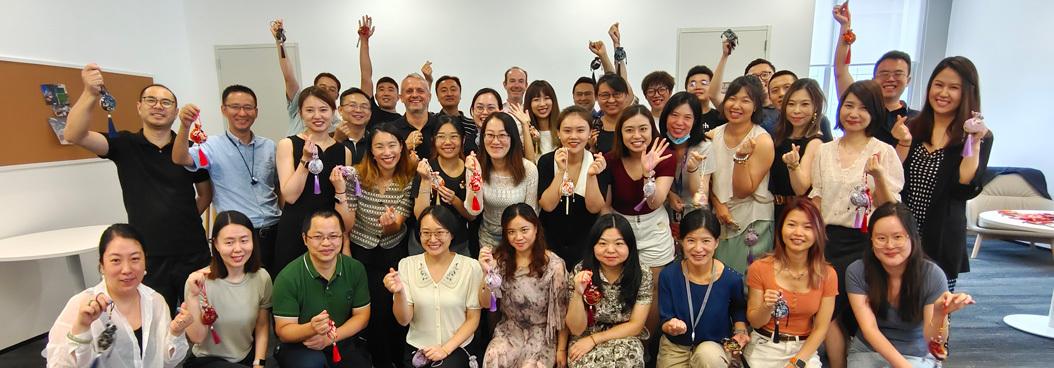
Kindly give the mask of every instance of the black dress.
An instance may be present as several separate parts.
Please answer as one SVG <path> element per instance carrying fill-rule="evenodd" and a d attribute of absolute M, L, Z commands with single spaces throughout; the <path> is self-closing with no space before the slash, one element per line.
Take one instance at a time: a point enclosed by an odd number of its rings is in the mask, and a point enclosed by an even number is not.
<path fill-rule="evenodd" d="M 789 197 L 796 196 L 789 178 L 789 171 L 786 165 L 782 158 L 784 154 L 791 152 L 792 144 L 799 146 L 799 155 L 804 155 L 807 144 L 813 140 L 823 140 L 819 137 L 803 138 L 794 139 L 785 139 L 779 145 L 775 147 L 775 157 L 772 163 L 769 176 L 769 189 L 772 194 L 778 196 Z M 774 206 L 774 219 L 777 223 L 785 208 L 785 204 L 778 204 Z"/>
<path fill-rule="evenodd" d="M 335 204 L 335 190 L 329 179 L 330 173 L 336 165 L 344 165 L 346 148 L 341 144 L 334 144 L 322 151 L 319 156 L 324 165 L 323 171 L 318 175 L 320 194 L 314 194 L 314 188 L 316 175 L 308 173 L 301 196 L 293 203 L 288 203 L 283 207 L 276 235 L 275 266 L 279 270 L 285 267 L 288 263 L 306 252 L 306 248 L 302 236 L 302 223 L 305 217 L 319 209 L 333 209 Z M 294 170 L 300 163 L 305 142 L 301 137 L 295 135 L 290 137 L 293 147 L 292 151 Z"/>
<path fill-rule="evenodd" d="M 573 199 L 569 207 L 569 215 L 565 208 L 567 198 L 561 196 L 560 202 L 552 212 L 540 209 L 539 219 L 543 228 L 547 247 L 564 260 L 569 270 L 582 259 L 586 249 L 591 249 L 587 239 L 589 230 L 595 222 L 598 215 L 587 210 L 584 197 L 576 193 L 572 195 Z M 549 187 L 554 180 L 564 180 L 555 176 L 555 151 L 542 155 L 538 161 L 538 198 Z M 602 181 L 602 175 L 597 177 L 599 185 L 604 189 L 605 185 Z M 580 170 L 587 170 L 588 166 L 584 165 Z"/>
<path fill-rule="evenodd" d="M 440 200 L 440 205 L 446 208 L 454 214 L 459 223 L 458 227 L 450 230 L 452 237 L 450 250 L 460 255 L 471 256 L 468 248 L 469 240 L 468 224 L 469 220 L 461 216 L 461 212 L 453 205 Z M 445 187 L 453 191 L 463 203 L 466 197 L 465 169 L 455 177 L 449 176 L 439 165 L 438 159 L 428 161 L 432 171 L 438 171 Z M 414 255 L 424 253 L 420 241 L 418 231 L 412 231 L 407 235 L 408 241 L 408 255 Z M 419 192 L 421 180 L 419 175 L 415 175 L 412 185 L 411 193 L 415 195 Z M 438 194 L 433 190 L 430 196 L 430 206 L 434 205 Z M 431 186 L 430 180 L 426 185 Z"/>
<path fill-rule="evenodd" d="M 980 151 L 973 153 L 980 155 L 978 167 L 973 179 L 969 184 L 959 184 L 959 170 L 962 160 L 963 143 L 946 146 L 936 172 L 935 182 L 926 185 L 919 177 L 928 175 L 920 164 L 927 158 L 923 155 L 932 155 L 926 149 L 922 139 L 915 139 L 904 162 L 905 184 L 901 194 L 907 204 L 917 216 L 922 213 L 923 222 L 920 226 L 923 248 L 926 254 L 940 266 L 949 280 L 957 279 L 959 273 L 969 272 L 969 259 L 966 255 L 966 224 L 965 207 L 966 201 L 976 197 L 982 191 L 982 178 L 987 166 L 993 142 L 993 137 L 990 132 L 983 140 Z M 932 194 L 926 194 L 924 187 L 932 186 Z"/>

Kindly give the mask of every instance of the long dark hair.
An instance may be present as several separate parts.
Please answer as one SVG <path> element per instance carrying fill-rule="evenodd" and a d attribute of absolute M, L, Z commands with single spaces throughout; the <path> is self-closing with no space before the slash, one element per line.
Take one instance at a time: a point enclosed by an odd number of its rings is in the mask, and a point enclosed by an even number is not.
<path fill-rule="evenodd" d="M 765 89 L 762 82 L 758 77 L 751 75 L 745 75 L 736 78 L 729 84 L 724 99 L 718 109 L 722 116 L 727 119 L 726 106 L 729 98 L 739 93 L 739 91 L 745 89 L 747 95 L 754 105 L 754 109 L 751 113 L 751 122 L 756 125 L 761 125 L 763 121 L 761 110 L 765 103 Z M 711 86 L 712 89 L 718 86 Z"/>
<path fill-rule="evenodd" d="M 544 274 L 548 261 L 546 254 L 547 246 L 540 220 L 532 207 L 524 203 L 517 203 L 505 208 L 501 217 L 502 236 L 499 244 L 494 253 L 495 262 L 503 267 L 503 278 L 510 281 L 515 277 L 516 265 L 516 251 L 512 246 L 507 236 L 508 226 L 511 221 L 517 217 L 522 218 L 534 226 L 536 235 L 534 243 L 531 245 L 529 271 L 528 276 L 535 277 L 540 277 Z"/>
<path fill-rule="evenodd" d="M 895 217 L 905 229 L 908 235 L 911 250 L 907 259 L 898 294 L 899 298 L 897 312 L 902 320 L 911 323 L 919 323 L 923 317 L 923 311 L 920 307 L 922 300 L 923 265 L 927 262 L 924 257 L 921 240 L 916 220 L 908 207 L 902 203 L 890 202 L 878 207 L 872 214 L 868 225 L 872 229 L 878 220 L 887 217 Z M 873 247 L 868 251 L 864 252 L 863 261 L 866 282 L 868 286 L 867 294 L 870 307 L 880 319 L 886 318 L 886 306 L 889 306 L 888 273 L 875 255 Z M 872 242 L 875 234 L 872 230 Z"/>
<path fill-rule="evenodd" d="M 659 117 L 659 136 L 669 139 L 668 134 L 667 119 L 673 110 L 687 103 L 693 114 L 693 121 L 689 139 L 686 143 L 686 147 L 692 147 L 703 141 L 708 139 L 705 134 L 705 130 L 703 126 L 702 106 L 697 97 L 689 92 L 683 91 L 674 94 L 669 98 Z"/>
<path fill-rule="evenodd" d="M 104 230 L 100 238 L 98 249 L 99 259 L 100 266 L 103 262 L 103 256 L 112 241 L 116 238 L 121 238 L 133 240 L 138 243 L 143 250 L 144 256 L 145 259 L 145 248 L 143 238 L 140 232 L 130 225 L 126 223 L 117 223 L 111 225 Z"/>
<path fill-rule="evenodd" d="M 647 141 L 647 145 L 650 145 L 654 139 L 658 137 L 658 132 L 654 132 L 654 119 L 649 110 L 643 105 L 638 104 L 627 107 L 623 110 L 618 119 L 615 129 L 615 136 L 612 151 L 615 157 L 628 157 L 631 151 L 626 147 L 622 130 L 625 122 L 630 119 L 637 116 L 644 116 L 648 121 L 648 127 L 651 132 L 651 136 Z"/>
<path fill-rule="evenodd" d="M 824 116 L 825 98 L 821 89 L 815 80 L 808 78 L 802 78 L 794 82 L 790 87 L 783 99 L 783 103 L 780 107 L 780 116 L 775 131 L 773 139 L 774 145 L 778 147 L 783 141 L 790 138 L 793 133 L 794 128 L 788 117 L 788 103 L 791 95 L 798 91 L 803 90 L 808 94 L 814 109 L 813 119 L 806 124 L 803 138 L 809 139 L 821 137 L 819 120 Z"/>
<path fill-rule="evenodd" d="M 524 155 L 524 147 L 521 140 L 517 122 L 512 116 L 504 112 L 499 111 L 490 115 L 480 128 L 479 133 L 481 136 L 485 136 L 486 129 L 489 124 L 502 124 L 509 138 L 509 145 L 508 152 L 505 156 L 506 166 L 512 174 L 515 185 L 520 183 L 526 178 L 526 170 L 523 163 Z M 486 143 L 481 140 L 481 149 L 479 153 L 479 161 L 482 179 L 489 181 L 491 177 L 493 166 L 492 160 L 485 147 Z"/>
<path fill-rule="evenodd" d="M 935 67 L 927 85 L 925 103 L 920 114 L 915 117 L 908 125 L 912 135 L 916 139 L 920 139 L 931 144 L 935 113 L 929 101 L 930 90 L 937 75 L 945 69 L 949 68 L 957 74 L 962 79 L 960 103 L 953 119 L 946 129 L 947 141 L 949 145 L 956 145 L 963 144 L 965 137 L 963 127 L 964 122 L 972 117 L 971 111 L 980 111 L 981 106 L 979 80 L 978 72 L 974 64 L 968 58 L 960 56 L 953 56 L 944 59 Z"/>
<path fill-rule="evenodd" d="M 841 121 L 841 111 L 848 95 L 852 94 L 859 99 L 870 116 L 870 121 L 864 131 L 865 135 L 872 138 L 886 124 L 888 112 L 884 105 L 880 84 L 873 80 L 863 80 L 852 83 L 839 98 L 838 109 L 836 113 L 836 124 L 834 128 L 844 130 Z"/>
<path fill-rule="evenodd" d="M 229 271 L 224 263 L 216 245 L 219 241 L 219 234 L 221 230 L 229 225 L 239 225 L 248 228 L 253 246 L 243 272 L 250 273 L 258 271 L 261 267 L 260 252 L 258 248 L 259 243 L 251 220 L 244 214 L 238 211 L 233 210 L 229 210 L 218 213 L 212 227 L 211 238 L 212 254 L 209 266 L 210 272 L 208 279 L 221 279 L 225 278 L 229 275 Z"/>
<path fill-rule="evenodd" d="M 820 289 L 826 275 L 825 269 L 828 264 L 824 254 L 826 239 L 825 224 L 821 212 L 812 200 L 802 197 L 793 197 L 779 216 L 775 228 L 775 237 L 773 256 L 780 264 L 786 266 L 789 262 L 785 244 L 783 240 L 782 229 L 786 222 L 787 216 L 791 211 L 798 210 L 802 211 L 812 225 L 813 230 L 814 244 L 808 249 L 806 264 L 810 289 Z"/>
<path fill-rule="evenodd" d="M 716 239 L 720 239 L 721 233 L 721 225 L 714 213 L 708 209 L 703 208 L 693 210 L 684 215 L 680 223 L 680 227 L 679 240 L 683 241 L 686 236 L 690 233 L 700 229 L 705 229 Z"/>
<path fill-rule="evenodd" d="M 628 248 L 628 256 L 622 267 L 622 275 L 619 282 L 621 288 L 619 297 L 622 303 L 622 312 L 626 311 L 635 305 L 642 279 L 642 274 L 636 240 L 630 223 L 621 215 L 612 213 L 600 216 L 590 230 L 587 240 L 592 246 L 586 248 L 582 263 L 582 270 L 593 270 L 592 281 L 593 285 L 602 285 L 601 275 L 601 263 L 597 260 L 594 249 L 606 229 L 614 228 L 620 233 Z M 615 280 L 610 280 L 613 284 Z"/>

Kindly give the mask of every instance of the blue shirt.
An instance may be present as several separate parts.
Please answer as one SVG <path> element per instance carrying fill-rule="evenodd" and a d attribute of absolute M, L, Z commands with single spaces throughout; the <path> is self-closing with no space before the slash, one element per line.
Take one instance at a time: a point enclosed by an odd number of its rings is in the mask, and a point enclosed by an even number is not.
<path fill-rule="evenodd" d="M 716 281 L 710 283 L 714 287 L 702 316 L 695 328 L 695 340 L 692 342 L 692 321 L 696 316 L 689 316 L 688 296 L 685 287 L 685 279 L 681 262 L 674 262 L 661 271 L 658 284 L 659 296 L 660 326 L 674 317 L 684 322 L 688 327 L 686 332 L 678 336 L 665 335 L 673 343 L 684 346 L 694 346 L 705 341 L 719 342 L 725 338 L 731 337 L 733 322 L 746 322 L 746 301 L 742 276 L 727 265 Z M 709 285 L 700 285 L 691 283 L 693 313 L 698 314 Z"/>
<path fill-rule="evenodd" d="M 278 198 L 275 191 L 277 180 L 275 156 L 276 146 L 274 141 L 254 134 L 250 144 L 245 144 L 227 130 L 223 135 L 210 136 L 203 145 L 195 145 L 189 149 L 193 164 L 186 169 L 193 171 L 203 168 L 207 169 L 212 179 L 214 190 L 213 202 L 217 211 L 236 210 L 248 216 L 254 226 L 258 229 L 276 224 L 281 214 L 278 204 Z M 200 161 L 199 150 L 204 150 L 209 165 L 203 166 Z M 252 185 L 253 177 L 258 182 Z"/>

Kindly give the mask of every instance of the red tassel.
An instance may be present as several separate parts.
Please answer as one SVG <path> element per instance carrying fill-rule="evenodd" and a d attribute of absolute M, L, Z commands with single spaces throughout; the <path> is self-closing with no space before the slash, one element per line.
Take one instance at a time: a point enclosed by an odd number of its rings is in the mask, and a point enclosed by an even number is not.
<path fill-rule="evenodd" d="M 851 47 L 847 48 L 847 54 L 845 60 L 845 64 L 850 64 L 851 54 Z"/>
<path fill-rule="evenodd" d="M 472 206 L 472 210 L 475 211 L 479 211 L 481 210 L 481 206 L 480 204 L 477 196 L 475 196 L 473 197 Z"/>
<path fill-rule="evenodd" d="M 332 350 L 332 354 L 334 363 L 340 362 L 341 360 L 341 356 L 337 347 L 336 343 L 334 343 Z"/>
<path fill-rule="evenodd" d="M 220 338 L 218 334 L 215 330 L 214 328 L 210 327 L 210 330 L 213 342 L 218 345 L 219 343 L 220 345 Z"/>
<path fill-rule="evenodd" d="M 209 166 L 209 163 L 207 158 L 204 152 L 199 147 L 199 152 L 198 150 L 199 155 L 200 167 L 205 167 Z"/>
<path fill-rule="evenodd" d="M 869 216 L 865 210 L 863 217 L 863 221 L 860 230 L 863 233 L 867 233 L 869 232 L 868 227 Z"/>

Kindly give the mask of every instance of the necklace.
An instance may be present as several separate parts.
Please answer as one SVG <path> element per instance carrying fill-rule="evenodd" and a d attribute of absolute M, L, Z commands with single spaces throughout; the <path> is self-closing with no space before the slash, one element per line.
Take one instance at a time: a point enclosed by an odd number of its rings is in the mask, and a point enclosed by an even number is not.
<path fill-rule="evenodd" d="M 808 270 L 803 270 L 799 272 L 795 272 L 791 271 L 789 267 L 781 267 L 780 271 L 785 273 L 795 280 L 800 280 L 806 275 Z"/>
<path fill-rule="evenodd" d="M 716 278 L 716 263 L 711 259 L 711 277 L 707 286 L 707 290 L 699 310 L 698 314 L 695 314 L 692 299 L 691 286 L 689 280 L 689 274 L 686 267 L 682 266 L 682 269 L 684 274 L 688 305 L 689 305 L 689 316 L 691 319 L 691 340 L 694 345 L 695 338 L 695 327 L 699 322 L 704 313 L 706 306 L 712 290 L 714 289 Z"/>
<path fill-rule="evenodd" d="M 258 179 L 256 177 L 254 173 L 255 167 L 255 142 L 248 144 L 252 147 L 251 156 L 252 167 L 249 164 L 242 154 L 238 146 L 228 133 L 224 135 L 237 152 L 243 163 L 250 175 L 250 184 L 254 185 L 258 183 Z"/>

